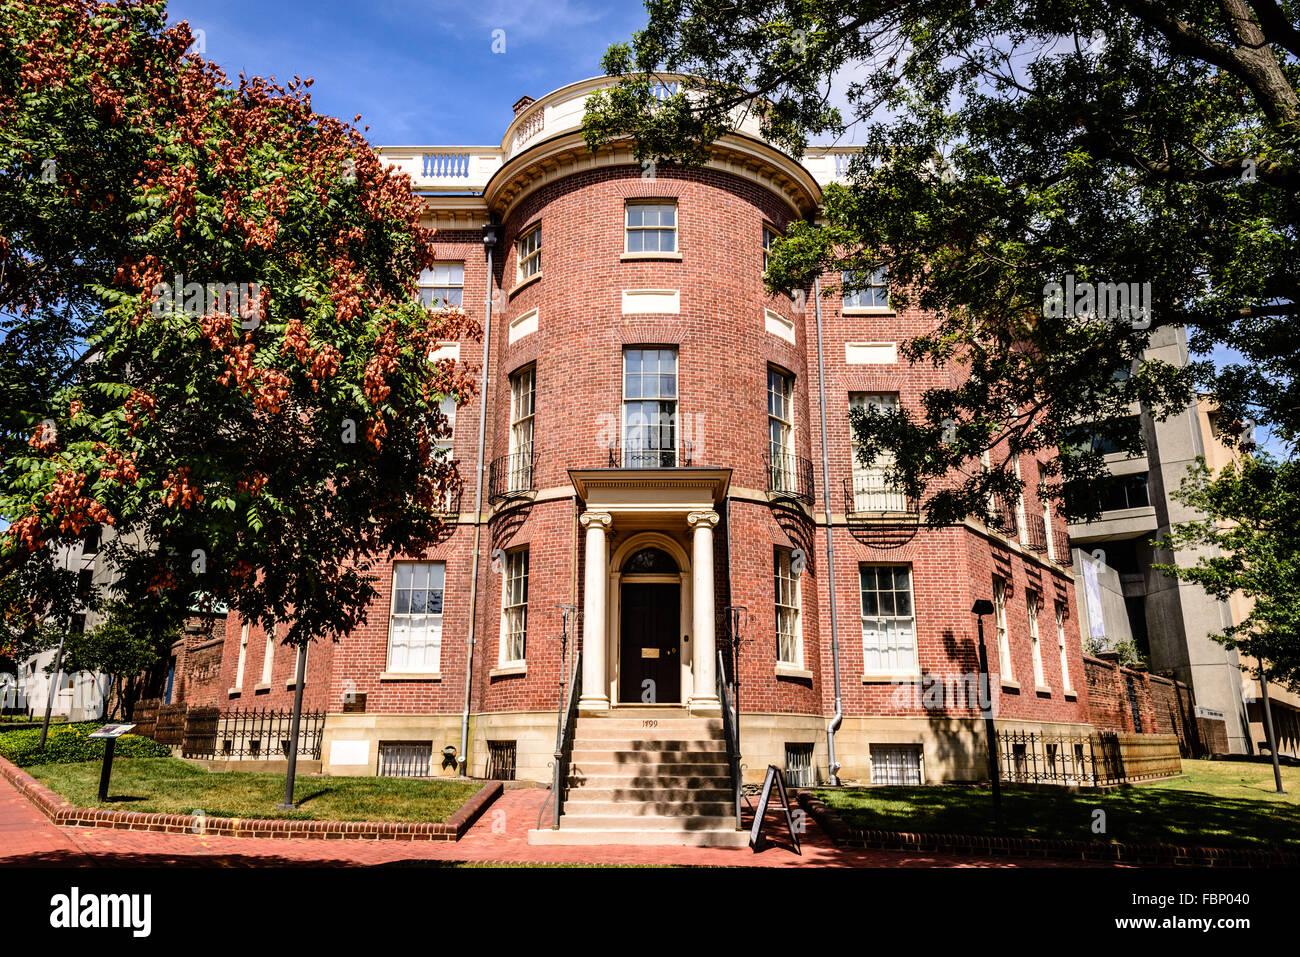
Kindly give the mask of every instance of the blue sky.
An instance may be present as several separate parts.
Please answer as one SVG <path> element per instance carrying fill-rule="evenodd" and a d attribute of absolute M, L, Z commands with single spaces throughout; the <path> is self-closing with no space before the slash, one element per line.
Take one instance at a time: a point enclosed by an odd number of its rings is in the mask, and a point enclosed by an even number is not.
<path fill-rule="evenodd" d="M 482 0 L 449 3 L 444 0 L 319 0 L 313 3 L 240 0 L 172 0 L 168 17 L 203 30 L 207 58 L 222 66 L 233 83 L 240 72 L 288 81 L 294 75 L 314 78 L 313 104 L 317 111 L 350 120 L 359 112 L 374 145 L 489 145 L 498 143 L 512 116 L 510 107 L 521 95 L 539 96 L 576 80 L 601 73 L 598 62 L 609 44 L 626 39 L 647 20 L 639 0 Z M 493 30 L 504 30 L 505 53 L 493 53 Z"/>

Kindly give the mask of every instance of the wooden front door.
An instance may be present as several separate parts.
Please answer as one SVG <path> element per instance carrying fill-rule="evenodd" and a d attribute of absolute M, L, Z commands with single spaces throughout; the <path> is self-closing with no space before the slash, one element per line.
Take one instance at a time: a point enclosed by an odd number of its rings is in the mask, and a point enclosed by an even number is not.
<path fill-rule="evenodd" d="M 619 702 L 629 704 L 652 703 L 679 703 L 681 695 L 680 650 L 680 583 L 625 582 L 621 589 Z"/>

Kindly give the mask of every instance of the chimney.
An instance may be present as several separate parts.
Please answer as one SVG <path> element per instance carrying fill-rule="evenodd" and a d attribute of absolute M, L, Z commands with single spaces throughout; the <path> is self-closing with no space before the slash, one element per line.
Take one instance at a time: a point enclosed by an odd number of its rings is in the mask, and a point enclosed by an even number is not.
<path fill-rule="evenodd" d="M 536 101 L 533 97 L 525 95 L 518 100 L 513 106 L 513 114 L 516 118 L 519 115 Z"/>

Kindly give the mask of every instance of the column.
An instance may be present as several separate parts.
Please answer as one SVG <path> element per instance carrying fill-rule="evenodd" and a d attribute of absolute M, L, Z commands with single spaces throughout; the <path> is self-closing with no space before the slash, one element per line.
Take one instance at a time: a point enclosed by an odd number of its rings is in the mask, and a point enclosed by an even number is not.
<path fill-rule="evenodd" d="M 693 532 L 692 580 L 693 678 L 690 707 L 693 712 L 720 712 L 716 688 L 716 667 L 714 553 L 713 530 L 720 520 L 717 512 L 710 510 L 689 512 L 686 519 Z"/>
<path fill-rule="evenodd" d="M 606 634 L 608 571 L 607 531 L 613 522 L 610 513 L 588 511 L 580 515 L 580 522 L 586 531 L 585 542 L 584 603 L 583 611 L 582 682 L 579 706 L 580 712 L 603 711 L 610 707 L 607 676 L 607 638 Z"/>

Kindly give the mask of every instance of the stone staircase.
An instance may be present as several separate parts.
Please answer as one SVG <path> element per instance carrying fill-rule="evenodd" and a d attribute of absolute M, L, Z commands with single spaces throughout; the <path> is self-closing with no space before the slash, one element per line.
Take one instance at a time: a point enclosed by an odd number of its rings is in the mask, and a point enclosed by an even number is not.
<path fill-rule="evenodd" d="M 721 718 L 689 717 L 684 709 L 618 709 L 604 716 L 578 717 L 560 828 L 529 831 L 529 844 L 614 844 L 717 846 L 747 847 L 748 834 L 735 828 L 733 795 Z"/>

